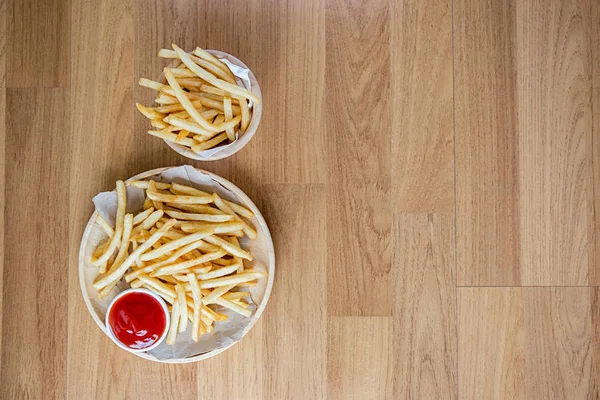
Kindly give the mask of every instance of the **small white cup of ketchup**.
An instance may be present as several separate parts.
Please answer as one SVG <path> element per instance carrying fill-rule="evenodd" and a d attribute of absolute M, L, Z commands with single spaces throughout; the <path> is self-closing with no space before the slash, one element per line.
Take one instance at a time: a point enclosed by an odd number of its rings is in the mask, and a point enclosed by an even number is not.
<path fill-rule="evenodd" d="M 165 301 L 159 296 L 146 289 L 139 288 L 125 290 L 117 295 L 108 306 L 105 319 L 106 326 L 110 337 L 119 347 L 132 352 L 146 352 L 156 347 L 166 338 L 170 322 L 170 315 Z"/>

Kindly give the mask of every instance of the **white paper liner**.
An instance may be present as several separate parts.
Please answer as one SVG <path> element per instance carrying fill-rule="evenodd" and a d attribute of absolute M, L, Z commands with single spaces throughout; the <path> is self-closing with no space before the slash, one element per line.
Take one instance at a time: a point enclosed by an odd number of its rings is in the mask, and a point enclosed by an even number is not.
<path fill-rule="evenodd" d="M 254 312 L 252 316 L 247 318 L 222 307 L 217 308 L 219 312 L 229 315 L 228 321 L 216 322 L 214 333 L 202 335 L 198 343 L 191 341 L 191 323 L 186 332 L 178 333 L 176 345 L 171 346 L 163 343 L 156 348 L 146 353 L 135 353 L 143 357 L 164 362 L 183 362 L 194 361 L 200 355 L 210 356 L 216 354 L 237 342 L 246 334 L 261 314 L 267 302 L 274 276 L 274 253 L 272 240 L 267 226 L 259 211 L 246 195 L 239 189 L 224 179 L 189 166 L 183 166 L 151 171 L 130 179 L 147 179 L 151 176 L 154 180 L 164 182 L 175 182 L 195 187 L 208 192 L 215 192 L 225 199 L 236 202 L 250 209 L 255 213 L 255 217 L 250 221 L 256 229 L 258 236 L 255 241 L 244 237 L 240 239 L 240 245 L 252 253 L 254 260 L 246 264 L 269 272 L 268 278 L 260 279 L 257 286 L 242 289 L 250 292 L 252 299 L 250 309 Z M 102 299 L 98 296 L 98 292 L 92 285 L 97 275 L 97 268 L 91 265 L 90 260 L 94 250 L 101 241 L 105 240 L 106 236 L 101 227 L 96 223 L 94 214 L 85 231 L 80 250 L 80 277 L 83 294 L 92 315 L 101 328 L 106 332 L 104 324 L 105 313 L 109 303 L 119 292 L 130 287 L 124 280 L 119 283 L 107 298 Z M 97 213 L 104 217 L 108 223 L 114 226 L 117 203 L 116 191 L 99 193 L 93 200 Z M 134 212 L 142 209 L 144 200 L 144 190 L 131 186 L 127 186 L 127 212 Z"/>

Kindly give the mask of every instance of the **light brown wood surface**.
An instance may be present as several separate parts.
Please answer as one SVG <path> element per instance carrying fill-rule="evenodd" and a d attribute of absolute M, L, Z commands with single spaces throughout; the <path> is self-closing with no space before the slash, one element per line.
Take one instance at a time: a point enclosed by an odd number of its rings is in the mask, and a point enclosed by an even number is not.
<path fill-rule="evenodd" d="M 600 4 L 594 0 L 423 0 L 246 0 L 104 0 L 54 0 L 47 2 L 0 0 L 0 292 L 0 399 L 215 399 L 600 399 L 600 137 Z M 77 257 L 80 239 L 96 193 L 114 188 L 114 182 L 152 168 L 189 164 L 217 173 L 241 187 L 258 205 L 270 226 L 276 247 L 277 272 L 271 300 L 259 322 L 242 341 L 213 359 L 194 364 L 164 365 L 147 362 L 117 348 L 96 326 L 86 308 L 79 289 Z M 135 102 L 150 103 L 153 93 L 136 85 L 139 77 L 157 77 L 165 63 L 155 53 L 174 42 L 189 50 L 197 45 L 232 53 L 250 66 L 261 84 L 265 112 L 257 135 L 241 152 L 226 160 L 204 163 L 185 159 L 145 132 L 149 122 L 135 110 Z"/>

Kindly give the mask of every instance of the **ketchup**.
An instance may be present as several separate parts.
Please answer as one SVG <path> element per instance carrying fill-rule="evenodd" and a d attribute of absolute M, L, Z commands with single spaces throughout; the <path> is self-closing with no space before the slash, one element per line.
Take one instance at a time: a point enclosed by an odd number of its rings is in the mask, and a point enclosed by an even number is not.
<path fill-rule="evenodd" d="M 166 318 L 164 310 L 161 305 L 155 298 L 148 294 L 140 292 L 131 292 L 124 295 L 115 302 L 110 311 L 109 318 L 109 323 L 116 338 L 122 343 L 130 348 L 139 350 L 146 348 L 152 345 L 161 338 L 166 328 Z"/>

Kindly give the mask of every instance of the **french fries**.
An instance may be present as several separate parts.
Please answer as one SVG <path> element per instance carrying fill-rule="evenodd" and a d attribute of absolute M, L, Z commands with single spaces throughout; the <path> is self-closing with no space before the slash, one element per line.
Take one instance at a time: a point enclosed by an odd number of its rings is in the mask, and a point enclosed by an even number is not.
<path fill-rule="evenodd" d="M 112 293 L 119 282 L 125 281 L 133 288 L 145 288 L 159 295 L 170 305 L 171 323 L 166 340 L 167 344 L 176 344 L 177 334 L 191 329 L 191 338 L 197 342 L 203 335 L 213 333 L 215 322 L 228 320 L 228 316 L 219 311 L 225 310 L 247 317 L 253 315 L 249 305 L 250 293 L 238 288 L 252 286 L 267 274 L 257 269 L 244 267 L 244 260 L 253 260 L 252 254 L 241 246 L 238 237 L 256 238 L 244 232 L 256 232 L 249 221 L 254 215 L 249 209 L 234 202 L 222 199 L 215 193 L 209 193 L 181 184 L 150 181 L 132 181 L 127 184 L 144 190 L 146 197 L 144 208 L 135 213 L 125 213 L 127 203 L 125 182 L 117 181 L 117 213 L 115 228 L 99 216 L 96 221 L 109 238 L 99 244 L 92 257 L 92 264 L 98 268 L 98 276 L 93 284 L 102 299 Z"/>
<path fill-rule="evenodd" d="M 172 44 L 173 50 L 163 49 L 158 52 L 159 57 L 180 60 L 180 65 L 175 68 L 164 68 L 165 83 L 161 83 L 144 78 L 140 78 L 139 85 L 158 91 L 155 101 L 158 107 L 147 107 L 137 102 L 136 107 L 149 120 L 154 128 L 147 132 L 151 135 L 184 146 L 196 153 L 233 143 L 239 134 L 246 132 L 252 118 L 252 104 L 260 104 L 260 98 L 250 91 L 236 83 L 235 77 L 229 68 L 212 54 L 200 48 L 196 48 L 191 54 Z"/>

